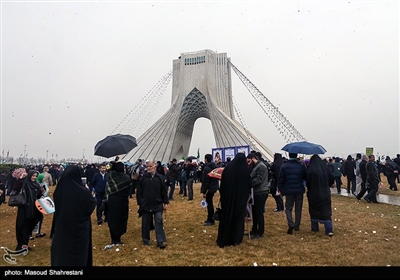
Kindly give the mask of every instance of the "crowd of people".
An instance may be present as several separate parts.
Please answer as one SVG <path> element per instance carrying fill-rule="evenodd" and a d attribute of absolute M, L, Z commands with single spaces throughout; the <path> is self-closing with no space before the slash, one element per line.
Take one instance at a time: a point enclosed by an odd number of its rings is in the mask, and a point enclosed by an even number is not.
<path fill-rule="evenodd" d="M 35 205 L 35 201 L 44 195 L 49 186 L 56 186 L 53 196 L 56 210 L 53 216 L 50 236 L 52 240 L 51 251 L 51 266 L 92 266 L 92 230 L 91 215 L 95 211 L 97 226 L 108 224 L 111 243 L 104 249 L 125 244 L 121 239 L 127 230 L 129 207 L 129 199 L 135 195 L 138 208 L 138 213 L 142 220 L 141 233 L 143 244 L 150 245 L 150 233 L 154 229 L 158 249 L 165 249 L 167 240 L 163 225 L 163 214 L 168 208 L 170 201 L 174 199 L 175 188 L 179 186 L 179 195 L 186 196 L 188 201 L 194 200 L 193 182 L 199 182 L 201 195 L 207 206 L 207 215 L 203 226 L 213 226 L 217 223 L 214 218 L 214 195 L 219 192 L 220 213 L 216 243 L 220 247 L 239 245 L 245 235 L 245 223 L 251 220 L 251 229 L 249 235 L 251 239 L 263 238 L 265 230 L 265 214 L 267 197 L 271 194 L 276 205 L 274 212 L 285 211 L 288 228 L 287 235 L 300 230 L 304 196 L 306 192 L 311 223 L 310 231 L 319 231 L 319 223 L 324 224 L 326 235 L 333 236 L 331 194 L 331 188 L 337 187 L 338 194 L 342 189 L 342 175 L 347 179 L 347 192 L 352 194 L 359 200 L 363 199 L 369 203 L 378 203 L 376 195 L 381 184 L 381 173 L 386 176 L 391 190 L 396 191 L 399 182 L 400 154 L 394 159 L 387 157 L 384 165 L 376 161 L 374 155 L 357 154 L 354 160 L 350 155 L 344 160 L 335 157 L 331 159 L 323 159 L 318 155 L 314 155 L 308 160 L 301 160 L 296 153 L 289 153 L 288 159 L 276 152 L 273 162 L 266 161 L 258 151 L 252 151 L 247 155 L 238 152 L 233 159 L 226 162 L 209 154 L 204 155 L 204 162 L 188 158 L 180 162 L 173 158 L 166 166 L 159 161 L 144 161 L 140 159 L 132 166 L 127 166 L 117 158 L 109 163 L 83 165 L 75 164 L 64 166 L 27 166 L 16 172 L 2 172 L 0 176 L 1 190 L 1 203 L 6 203 L 5 197 L 13 191 L 24 189 L 27 196 L 27 203 L 18 207 L 16 219 L 16 250 L 27 248 L 35 226 L 40 226 L 36 237 L 45 236 L 40 231 L 43 215 Z M 208 174 L 219 166 L 224 168 L 220 180 Z"/>

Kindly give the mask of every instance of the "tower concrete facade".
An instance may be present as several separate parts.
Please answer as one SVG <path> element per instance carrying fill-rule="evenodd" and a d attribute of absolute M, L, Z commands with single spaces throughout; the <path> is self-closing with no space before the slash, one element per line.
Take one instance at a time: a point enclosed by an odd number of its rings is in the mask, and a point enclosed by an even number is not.
<path fill-rule="evenodd" d="M 179 159 L 183 156 L 188 156 L 191 141 L 195 122 L 199 118 L 208 118 L 211 122 L 214 136 L 217 147 L 249 146 L 253 149 L 261 152 L 263 157 L 272 161 L 273 153 L 260 141 L 235 120 L 232 98 L 231 71 L 226 53 L 216 53 L 210 50 L 205 50 L 197 52 L 184 53 L 177 59 L 173 60 L 173 79 L 171 105 L 167 112 L 140 136 L 137 138 L 138 146 L 122 158 L 126 160 L 135 161 L 139 158 L 146 160 L 159 160 L 163 162 L 168 162 L 174 158 Z"/>

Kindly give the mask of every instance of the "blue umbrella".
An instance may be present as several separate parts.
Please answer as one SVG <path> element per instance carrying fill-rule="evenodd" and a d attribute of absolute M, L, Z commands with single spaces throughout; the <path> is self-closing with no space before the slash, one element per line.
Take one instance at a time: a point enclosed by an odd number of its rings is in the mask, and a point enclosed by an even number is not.
<path fill-rule="evenodd" d="M 286 144 L 281 150 L 291 153 L 304 154 L 322 154 L 326 153 L 326 149 L 322 146 L 321 145 L 305 141 L 302 141 L 298 142 L 294 142 Z"/>

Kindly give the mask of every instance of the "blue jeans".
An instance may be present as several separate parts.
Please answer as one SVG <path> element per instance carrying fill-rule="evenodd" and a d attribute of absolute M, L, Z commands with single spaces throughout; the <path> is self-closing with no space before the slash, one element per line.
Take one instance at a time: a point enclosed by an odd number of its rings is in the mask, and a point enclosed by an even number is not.
<path fill-rule="evenodd" d="M 187 180 L 182 180 L 180 183 L 180 193 L 182 193 L 185 197 L 187 194 Z"/>
<path fill-rule="evenodd" d="M 319 231 L 319 227 L 318 223 L 323 223 L 325 228 L 325 232 L 326 234 L 333 233 L 333 229 L 332 222 L 331 220 L 327 220 L 311 219 L 311 230 L 315 232 Z"/>
<path fill-rule="evenodd" d="M 170 188 L 169 195 L 169 199 L 173 199 L 173 196 L 176 184 L 176 179 L 171 179 L 170 182 Z"/>

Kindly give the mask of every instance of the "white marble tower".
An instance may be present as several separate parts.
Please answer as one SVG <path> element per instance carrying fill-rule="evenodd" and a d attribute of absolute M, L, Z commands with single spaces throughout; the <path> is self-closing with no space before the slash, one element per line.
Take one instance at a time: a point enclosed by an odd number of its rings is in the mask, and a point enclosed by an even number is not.
<path fill-rule="evenodd" d="M 234 117 L 231 84 L 231 69 L 228 63 L 227 53 L 216 53 L 210 50 L 196 52 L 184 53 L 177 59 L 173 60 L 173 78 L 171 106 L 163 116 L 141 135 L 137 138 L 138 146 L 122 158 L 133 162 L 140 158 L 144 160 L 159 160 L 163 162 L 168 162 L 174 158 L 179 159 L 188 156 L 194 125 L 197 119 L 202 117 L 210 120 L 212 125 L 215 140 L 217 147 L 227 147 L 248 145 L 253 149 L 261 152 L 265 159 L 273 160 L 273 153 L 262 143 L 241 125 Z"/>

